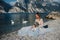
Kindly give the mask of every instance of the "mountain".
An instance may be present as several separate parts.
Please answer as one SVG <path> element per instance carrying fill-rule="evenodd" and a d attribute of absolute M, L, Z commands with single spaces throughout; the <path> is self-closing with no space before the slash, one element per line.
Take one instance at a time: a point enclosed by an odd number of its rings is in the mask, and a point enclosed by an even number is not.
<path fill-rule="evenodd" d="M 22 10 L 26 12 L 32 13 L 37 12 L 41 12 L 41 13 L 54 11 L 60 11 L 60 3 L 53 0 L 19 0 L 19 2 L 16 2 L 15 5 L 16 6 L 20 8 Z M 18 5 L 19 3 L 19 7 Z"/>
<path fill-rule="evenodd" d="M 12 6 L 2 0 L 0 0 L 0 6 L 3 7 L 3 8 L 7 13 L 9 10 Z"/>
<path fill-rule="evenodd" d="M 8 14 L 9 13 L 14 13 L 25 12 L 18 7 L 14 6 L 10 9 L 9 10 Z"/>
<path fill-rule="evenodd" d="M 0 13 L 5 13 L 5 11 L 3 7 L 1 5 L 0 7 Z"/>
<path fill-rule="evenodd" d="M 1 0 L 0 2 L 0 6 L 2 6 L 6 12 L 13 12 L 14 13 L 15 11 L 18 12 L 19 11 L 19 12 L 28 12 L 28 13 L 35 13 L 35 12 L 45 13 L 45 12 L 51 12 L 51 11 L 60 11 L 60 3 L 58 1 L 55 0 L 55 1 L 54 0 L 19 0 L 19 2 L 18 1 L 12 6 L 11 5 Z M 18 11 L 15 10 L 17 9 Z M 16 8 L 16 9 L 15 9 Z M 18 9 L 19 9 L 19 10 Z M 13 11 L 14 10 L 14 11 Z"/>

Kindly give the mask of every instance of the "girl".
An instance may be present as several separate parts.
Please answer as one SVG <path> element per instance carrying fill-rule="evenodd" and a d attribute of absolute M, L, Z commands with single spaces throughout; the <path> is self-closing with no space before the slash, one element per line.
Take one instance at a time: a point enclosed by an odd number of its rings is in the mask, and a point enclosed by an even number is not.
<path fill-rule="evenodd" d="M 39 28 L 43 27 L 43 19 L 41 18 L 39 13 L 36 13 L 35 18 L 36 16 L 35 22 L 33 26 L 33 29 L 36 29 L 36 27 L 40 27 Z"/>

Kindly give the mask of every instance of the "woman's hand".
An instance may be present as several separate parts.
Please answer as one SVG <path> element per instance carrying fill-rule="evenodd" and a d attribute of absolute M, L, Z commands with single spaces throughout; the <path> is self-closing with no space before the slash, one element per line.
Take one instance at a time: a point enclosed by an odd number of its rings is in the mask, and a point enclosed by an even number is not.
<path fill-rule="evenodd" d="M 33 26 L 29 29 L 33 31 L 37 29 L 36 28 L 34 24 Z"/>

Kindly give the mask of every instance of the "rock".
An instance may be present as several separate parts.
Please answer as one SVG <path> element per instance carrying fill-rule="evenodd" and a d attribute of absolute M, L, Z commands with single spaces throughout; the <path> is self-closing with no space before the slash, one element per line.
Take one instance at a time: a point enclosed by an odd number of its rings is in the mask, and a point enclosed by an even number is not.
<path fill-rule="evenodd" d="M 7 13 L 3 10 L 0 10 L 0 13 Z"/>
<path fill-rule="evenodd" d="M 7 13 L 3 10 L 5 9 L 1 6 L 0 7 L 0 13 Z"/>
<path fill-rule="evenodd" d="M 14 13 L 21 12 L 25 12 L 18 7 L 14 6 L 9 10 L 8 14 L 9 13 Z"/>
<path fill-rule="evenodd" d="M 46 17 L 46 18 L 51 19 L 60 19 L 60 13 L 58 12 L 53 12 L 49 13 Z"/>

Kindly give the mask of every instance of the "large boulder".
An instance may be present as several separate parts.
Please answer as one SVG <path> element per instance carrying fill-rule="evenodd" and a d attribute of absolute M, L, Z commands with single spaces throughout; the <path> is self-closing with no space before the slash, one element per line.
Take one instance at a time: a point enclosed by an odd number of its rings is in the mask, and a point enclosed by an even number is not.
<path fill-rule="evenodd" d="M 60 19 L 60 12 L 53 12 L 49 13 L 46 17 L 46 18 L 51 19 Z"/>

